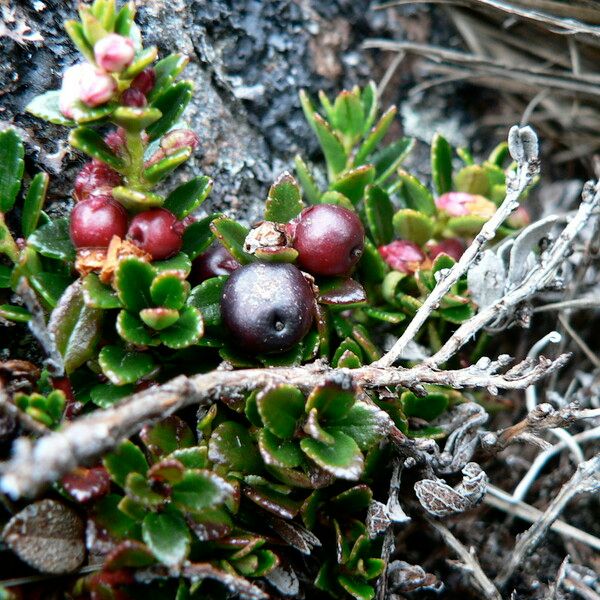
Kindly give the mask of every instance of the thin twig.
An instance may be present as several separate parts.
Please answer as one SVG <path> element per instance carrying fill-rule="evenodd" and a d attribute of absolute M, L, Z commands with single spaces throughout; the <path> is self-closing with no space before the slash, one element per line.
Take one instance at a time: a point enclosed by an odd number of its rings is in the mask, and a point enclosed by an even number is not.
<path fill-rule="evenodd" d="M 500 389 L 523 389 L 553 370 L 564 365 L 569 355 L 565 355 L 553 361 L 541 357 L 537 362 L 526 361 L 511 368 L 506 375 L 498 372 L 510 362 L 506 356 L 502 356 L 496 361 L 484 360 L 464 369 L 442 371 L 423 364 L 412 368 L 378 368 L 371 365 L 355 369 L 334 369 L 318 361 L 301 367 L 234 370 L 219 370 L 190 377 L 180 376 L 162 385 L 132 395 L 116 406 L 81 417 L 33 443 L 28 438 L 20 438 L 14 443 L 12 460 L 0 465 L 0 490 L 16 498 L 25 495 L 35 495 L 46 485 L 58 480 L 78 465 L 93 464 L 98 458 L 115 447 L 122 439 L 135 434 L 148 422 L 165 417 L 188 405 L 208 405 L 229 394 L 246 392 L 284 383 L 294 385 L 307 392 L 316 386 L 333 379 L 342 385 L 365 389 L 376 389 L 398 386 L 419 390 L 427 383 L 449 386 L 458 389 L 469 387 Z M 392 441 L 401 446 L 413 443 L 394 427 L 390 432 Z"/>
<path fill-rule="evenodd" d="M 384 368 L 393 365 L 400 357 L 409 342 L 413 340 L 432 313 L 452 287 L 468 270 L 479 255 L 484 245 L 494 238 L 498 229 L 518 205 L 518 200 L 522 193 L 530 184 L 539 171 L 539 165 L 537 153 L 537 139 L 533 131 L 528 127 L 520 129 L 515 126 L 509 132 L 509 144 L 513 143 L 511 151 L 516 161 L 518 150 L 515 146 L 529 144 L 532 152 L 521 152 L 523 158 L 519 162 L 515 178 L 509 182 L 506 197 L 495 213 L 483 226 L 481 230 L 459 260 L 451 269 L 441 276 L 436 285 L 417 312 L 401 336 L 387 354 L 373 364 Z"/>
<path fill-rule="evenodd" d="M 570 500 L 578 494 L 586 492 L 594 492 L 600 490 L 600 454 L 580 464 L 575 473 L 554 498 L 540 518 L 525 532 L 520 536 L 508 561 L 498 576 L 496 582 L 499 587 L 504 587 L 518 568 L 524 563 L 524 559 L 535 550 L 552 524 L 556 520 Z"/>
<path fill-rule="evenodd" d="M 474 555 L 473 551 L 468 549 L 440 522 L 429 519 L 427 523 L 440 534 L 444 541 L 460 558 L 463 562 L 465 567 L 465 571 L 470 574 L 474 582 L 484 595 L 484 598 L 492 600 L 502 600 L 502 597 L 494 584 L 487 576 Z"/>
<path fill-rule="evenodd" d="M 532 312 L 537 313 L 558 310 L 564 310 L 579 309 L 583 310 L 588 309 L 595 309 L 600 308 L 600 297 L 594 296 L 578 298 L 542 305 L 534 308 Z"/>

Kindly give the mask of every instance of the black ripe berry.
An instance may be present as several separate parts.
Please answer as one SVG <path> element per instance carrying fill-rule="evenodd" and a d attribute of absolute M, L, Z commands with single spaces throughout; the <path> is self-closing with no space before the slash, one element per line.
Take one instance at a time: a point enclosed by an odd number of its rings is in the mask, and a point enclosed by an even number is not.
<path fill-rule="evenodd" d="M 297 263 L 300 268 L 316 275 L 331 276 L 348 275 L 362 255 L 364 247 L 364 229 L 360 220 L 356 213 L 339 206 L 327 204 L 321 204 L 305 208 L 292 226 L 293 246 L 299 253 Z"/>
<path fill-rule="evenodd" d="M 198 284 L 210 278 L 221 276 L 228 275 L 238 268 L 240 265 L 224 246 L 217 242 L 215 242 L 203 253 L 194 260 L 192 264 L 192 270 L 190 278 L 194 284 Z"/>
<path fill-rule="evenodd" d="M 260 263 L 256 262 L 239 268 L 233 272 L 224 287 L 221 303 L 221 310 L 224 321 L 245 353 L 260 353 L 279 352 L 289 349 L 303 338 L 309 330 L 312 324 L 315 298 L 310 285 L 300 271 L 291 264 Z"/>

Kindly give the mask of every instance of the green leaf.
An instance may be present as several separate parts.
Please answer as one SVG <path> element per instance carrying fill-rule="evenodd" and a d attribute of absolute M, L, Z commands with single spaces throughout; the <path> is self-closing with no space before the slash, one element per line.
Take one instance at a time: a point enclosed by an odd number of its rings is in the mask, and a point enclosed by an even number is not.
<path fill-rule="evenodd" d="M 62 296 L 59 303 L 50 316 L 48 327 L 49 332 L 53 335 L 57 347 L 63 358 L 66 371 L 68 375 L 92 357 L 101 334 L 102 311 L 87 307 L 84 301 L 81 281 L 79 279 L 69 287 Z"/>
<path fill-rule="evenodd" d="M 371 162 L 375 165 L 377 176 L 375 183 L 382 184 L 393 175 L 411 151 L 414 146 L 414 139 L 410 138 L 402 138 L 373 155 Z"/>
<path fill-rule="evenodd" d="M 6 265 L 0 264 L 0 289 L 5 289 L 11 287 L 11 278 L 12 268 Z"/>
<path fill-rule="evenodd" d="M 337 515 L 337 511 L 341 511 L 345 513 L 354 513 L 368 508 L 371 503 L 373 498 L 373 494 L 370 488 L 364 484 L 359 484 L 342 492 L 330 500 L 331 505 L 335 508 Z"/>
<path fill-rule="evenodd" d="M 103 26 L 100 21 L 96 18 L 92 12 L 91 7 L 81 4 L 79 7 L 79 14 L 83 28 L 83 32 L 89 44 L 93 47 L 97 42 L 108 34 L 107 30 Z"/>
<path fill-rule="evenodd" d="M 127 475 L 124 488 L 128 497 L 137 503 L 148 509 L 155 509 L 164 504 L 165 498 L 151 487 L 150 483 L 146 476 L 135 472 L 131 472 Z"/>
<path fill-rule="evenodd" d="M 159 336 L 162 343 L 168 347 L 174 349 L 179 349 L 187 347 L 197 342 L 203 336 L 204 330 L 204 324 L 202 315 L 198 309 L 188 306 L 181 311 L 179 320 L 174 324 L 167 328 L 161 331 Z"/>
<path fill-rule="evenodd" d="M 131 531 L 135 524 L 135 521 L 121 511 L 118 506 L 122 496 L 115 494 L 110 494 L 95 501 L 91 511 L 91 515 L 95 522 L 112 536 L 117 539 L 121 539 L 126 537 L 131 534 Z"/>
<path fill-rule="evenodd" d="M 0 212 L 7 213 L 13 208 L 16 198 L 21 186 L 21 181 L 24 170 L 24 147 L 20 137 L 12 127 L 0 132 Z"/>
<path fill-rule="evenodd" d="M 21 219 L 21 227 L 24 238 L 28 238 L 34 232 L 37 227 L 41 212 L 44 203 L 49 181 L 49 177 L 46 173 L 40 172 L 34 176 L 30 185 L 24 201 Z"/>
<path fill-rule="evenodd" d="M 213 220 L 210 225 L 210 229 L 219 241 L 240 264 L 246 264 L 254 260 L 253 256 L 246 253 L 243 249 L 245 240 L 249 230 L 239 223 L 224 216 L 220 216 Z"/>
<path fill-rule="evenodd" d="M 382 439 L 387 433 L 392 424 L 390 419 L 386 413 L 377 407 L 366 404 L 362 402 L 357 402 L 344 417 L 331 426 L 327 428 L 328 432 L 333 435 L 335 431 L 340 431 L 351 437 L 357 444 L 361 450 L 367 451 Z"/>
<path fill-rule="evenodd" d="M 279 247 L 274 249 L 268 248 L 260 248 L 256 250 L 254 256 L 259 260 L 267 262 L 290 263 L 294 262 L 298 256 L 298 252 L 293 248 L 283 247 Z"/>
<path fill-rule="evenodd" d="M 146 131 L 151 141 L 157 139 L 166 133 L 177 121 L 192 98 L 193 92 L 193 83 L 190 81 L 183 81 L 170 86 L 161 93 L 156 99 L 152 100 L 152 107 L 160 110 L 162 114 L 161 118 L 146 129 Z"/>
<path fill-rule="evenodd" d="M 192 147 L 184 147 L 172 152 L 165 157 L 144 170 L 144 179 L 153 184 L 155 184 L 162 180 L 179 166 L 188 160 L 192 154 Z"/>
<path fill-rule="evenodd" d="M 76 101 L 72 107 L 73 117 L 77 124 L 94 123 L 92 122 L 103 120 L 111 115 L 117 106 L 117 103 L 113 101 L 107 103 L 96 107 L 90 107 L 80 101 Z"/>
<path fill-rule="evenodd" d="M 121 310 L 117 316 L 116 327 L 117 332 L 125 342 L 142 348 L 148 346 L 157 345 L 158 341 L 153 337 L 151 332 L 145 327 L 144 323 L 139 317 L 137 313 L 130 312 L 126 310 Z"/>
<path fill-rule="evenodd" d="M 186 253 L 181 252 L 171 257 L 171 258 L 159 261 L 154 261 L 152 264 L 158 274 L 160 274 L 168 271 L 172 274 L 176 273 L 178 277 L 185 279 L 191 273 L 191 261 Z"/>
<path fill-rule="evenodd" d="M 373 586 L 357 578 L 346 575 L 339 575 L 338 580 L 339 583 L 349 595 L 358 600 L 372 600 L 375 596 L 375 590 Z"/>
<path fill-rule="evenodd" d="M 361 145 L 353 160 L 353 164 L 357 166 L 361 165 L 372 153 L 388 131 L 397 113 L 397 108 L 394 106 L 390 106 L 382 116 Z"/>
<path fill-rule="evenodd" d="M 191 536 L 185 521 L 179 512 L 173 511 L 147 514 L 142 524 L 142 536 L 144 541 L 159 561 L 170 567 L 176 567 L 182 564 L 189 553 L 191 542 Z"/>
<path fill-rule="evenodd" d="M 371 80 L 362 90 L 361 99 L 365 116 L 365 121 L 363 127 L 363 135 L 366 135 L 368 131 L 372 128 L 379 110 L 377 87 L 374 81 Z"/>
<path fill-rule="evenodd" d="M 187 226 L 183 234 L 183 238 L 182 251 L 186 254 L 193 260 L 208 249 L 214 239 L 214 235 L 210 227 L 211 222 L 215 219 L 217 215 L 210 215 Z"/>
<path fill-rule="evenodd" d="M 172 486 L 171 499 L 181 510 L 193 512 L 197 513 L 205 509 L 217 506 L 222 503 L 235 492 L 233 487 L 223 479 L 213 472 L 206 470 L 189 470 L 185 472 L 182 480 Z"/>
<path fill-rule="evenodd" d="M 382 281 L 390 269 L 383 260 L 377 248 L 369 238 L 365 236 L 363 255 L 358 264 L 358 270 L 361 276 L 361 279 L 367 282 L 374 282 L 378 283 Z"/>
<path fill-rule="evenodd" d="M 172 309 L 161 307 L 156 308 L 150 308 L 144 309 L 139 312 L 139 316 L 142 322 L 150 328 L 156 331 L 161 331 L 171 326 L 178 321 L 180 314 L 177 309 Z"/>
<path fill-rule="evenodd" d="M 32 99 L 26 107 L 25 111 L 39 118 L 54 124 L 72 127 L 76 125 L 75 121 L 67 118 L 60 112 L 59 108 L 60 90 L 53 90 L 37 96 Z"/>
<path fill-rule="evenodd" d="M 148 469 L 148 464 L 140 448 L 129 440 L 125 440 L 112 452 L 108 453 L 103 460 L 103 465 L 107 470 L 112 480 L 119 486 L 124 488 L 128 474 L 134 472 L 145 476 Z"/>
<path fill-rule="evenodd" d="M 287 223 L 295 217 L 299 215 L 303 207 L 300 189 L 295 179 L 286 171 L 278 177 L 271 187 L 268 196 L 265 207 L 265 219 L 279 223 Z"/>
<path fill-rule="evenodd" d="M 396 235 L 399 239 L 411 241 L 421 246 L 433 237 L 434 233 L 435 225 L 434 221 L 427 215 L 412 209 L 400 209 L 393 217 L 393 225 Z"/>
<path fill-rule="evenodd" d="M 156 457 L 163 457 L 169 455 L 177 450 L 189 448 L 196 444 L 196 440 L 195 436 L 188 425 L 180 418 L 174 415 L 171 415 L 153 424 L 147 425 L 143 428 L 140 434 L 140 438 L 148 450 Z"/>
<path fill-rule="evenodd" d="M 367 306 L 362 309 L 363 312 L 371 318 L 381 321 L 393 324 L 398 324 L 406 319 L 406 314 L 398 312 L 394 312 L 382 309 L 375 307 Z"/>
<path fill-rule="evenodd" d="M 356 209 L 350 200 L 345 196 L 339 192 L 335 191 L 327 191 L 319 198 L 319 203 L 326 204 L 330 204 L 340 206 L 352 212 L 356 212 Z"/>
<path fill-rule="evenodd" d="M 69 20 L 64 23 L 64 27 L 72 42 L 88 61 L 92 63 L 95 61 L 93 48 L 86 38 L 81 23 L 75 20 Z"/>
<path fill-rule="evenodd" d="M 40 295 L 47 305 L 52 308 L 56 307 L 62 295 L 66 289 L 72 282 L 72 276 L 57 273 L 45 272 L 39 272 L 29 276 L 29 281 L 34 290 Z"/>
<path fill-rule="evenodd" d="M 349 277 L 341 278 L 330 278 L 319 283 L 319 294 L 318 299 L 321 304 L 346 307 L 364 305 L 367 301 L 366 292 L 360 283 Z"/>
<path fill-rule="evenodd" d="M 133 78 L 140 73 L 147 67 L 151 65 L 156 59 L 158 55 L 158 49 L 154 46 L 144 48 L 144 49 L 137 53 L 133 61 L 122 74 L 122 78 Z"/>
<path fill-rule="evenodd" d="M 454 217 L 450 218 L 447 223 L 447 227 L 457 236 L 462 237 L 473 237 L 478 234 L 482 227 L 487 222 L 488 218 L 475 215 L 463 215 L 465 216 Z"/>
<path fill-rule="evenodd" d="M 134 23 L 134 19 L 136 10 L 133 2 L 129 2 L 123 6 L 116 15 L 114 28 L 114 32 L 125 37 L 130 37 L 130 31 Z"/>
<path fill-rule="evenodd" d="M 148 99 L 151 103 L 160 95 L 169 88 L 175 79 L 183 70 L 189 61 L 189 57 L 182 54 L 172 54 L 157 62 L 154 67 L 156 76 L 155 86 L 148 95 Z"/>
<path fill-rule="evenodd" d="M 411 417 L 416 417 L 430 421 L 442 414 L 448 408 L 449 400 L 445 394 L 439 393 L 430 393 L 423 397 L 418 397 L 413 392 L 407 391 L 401 395 L 402 408 L 406 416 Z"/>
<path fill-rule="evenodd" d="M 464 192 L 476 195 L 481 195 L 487 197 L 490 191 L 490 183 L 485 168 L 480 165 L 468 165 L 460 170 L 454 177 L 454 184 L 456 191 Z"/>
<path fill-rule="evenodd" d="M 333 444 L 329 445 L 311 438 L 305 438 L 300 441 L 301 450 L 314 462 L 322 468 L 341 479 L 354 480 L 359 479 L 363 469 L 364 460 L 361 452 L 357 444 L 351 437 L 340 431 L 330 432 L 334 440 Z"/>
<path fill-rule="evenodd" d="M 226 421 L 215 428 L 209 440 L 209 459 L 215 463 L 227 465 L 231 470 L 246 473 L 257 473 L 262 471 L 262 462 L 260 455 L 252 438 L 245 427 L 238 423 L 231 421 Z"/>
<path fill-rule="evenodd" d="M 328 175 L 330 181 L 334 181 L 339 173 L 345 168 L 346 162 L 346 154 L 342 143 L 339 138 L 329 125 L 319 114 L 314 113 L 314 127 L 327 163 Z"/>
<path fill-rule="evenodd" d="M 437 132 L 432 140 L 431 149 L 431 164 L 432 176 L 435 192 L 439 196 L 452 190 L 452 148 L 446 139 Z"/>
<path fill-rule="evenodd" d="M 132 385 L 116 386 L 107 382 L 107 384 L 99 384 L 93 387 L 90 392 L 90 397 L 93 403 L 101 408 L 105 409 L 110 407 L 125 397 L 126 397 L 134 392 L 134 386 Z"/>
<path fill-rule="evenodd" d="M 205 176 L 199 176 L 181 185 L 171 192 L 165 201 L 163 206 L 174 214 L 179 220 L 183 219 L 200 207 L 211 191 L 213 186 L 213 180 Z"/>
<path fill-rule="evenodd" d="M 339 192 L 349 198 L 353 205 L 357 205 L 363 198 L 365 192 L 365 188 L 375 180 L 375 168 L 371 165 L 364 165 L 346 172 L 331 185 L 332 190 Z"/>
<path fill-rule="evenodd" d="M 75 148 L 80 150 L 90 156 L 103 162 L 118 171 L 122 170 L 125 166 L 123 160 L 112 151 L 99 133 L 89 127 L 79 127 L 70 132 L 69 143 Z"/>
<path fill-rule="evenodd" d="M 436 211 L 434 200 L 432 195 L 426 187 L 415 177 L 404 171 L 399 171 L 399 178 L 402 184 L 400 191 L 400 195 L 404 200 L 407 207 L 427 215 L 434 215 Z"/>
<path fill-rule="evenodd" d="M 220 276 L 206 280 L 192 290 L 187 301 L 189 305 L 198 309 L 202 314 L 204 321 L 207 326 L 218 326 L 221 322 L 221 317 L 220 304 L 223 287 L 228 278 L 227 276 Z"/>
<path fill-rule="evenodd" d="M 365 115 L 358 88 L 352 91 L 343 90 L 336 98 L 333 109 L 335 127 L 351 140 L 354 140 L 362 134 L 364 126 Z"/>
<path fill-rule="evenodd" d="M 500 168 L 502 168 L 506 160 L 510 154 L 507 142 L 502 142 L 493 149 L 486 161 L 493 164 Z"/>
<path fill-rule="evenodd" d="M 161 118 L 162 114 L 158 109 L 150 107 L 139 107 L 119 106 L 112 114 L 111 119 L 115 124 L 128 130 L 139 132 L 147 127 Z"/>
<path fill-rule="evenodd" d="M 308 166 L 299 155 L 296 155 L 294 160 L 296 173 L 303 190 L 305 196 L 309 203 L 314 204 L 318 202 L 321 195 L 319 188 Z"/>
<path fill-rule="evenodd" d="M 152 282 L 150 288 L 150 297 L 155 306 L 178 310 L 182 308 L 185 303 L 190 290 L 189 283 L 177 275 L 169 271 L 166 271 L 157 275 Z"/>
<path fill-rule="evenodd" d="M 117 186 L 112 189 L 112 196 L 128 210 L 134 212 L 141 212 L 156 207 L 162 206 L 164 201 L 160 195 L 149 192 L 143 192 L 122 186 Z"/>
<path fill-rule="evenodd" d="M 261 429 L 258 437 L 259 450 L 263 459 L 267 465 L 272 466 L 286 468 L 294 468 L 300 466 L 303 461 L 303 455 L 296 441 L 292 440 L 284 440 L 270 432 L 268 429 Z"/>
<path fill-rule="evenodd" d="M 336 421 L 346 416 L 355 402 L 355 393 L 353 389 L 345 388 L 340 387 L 337 383 L 332 381 L 316 386 L 309 395 L 306 404 L 306 412 L 309 412 L 313 407 L 317 409 L 321 418 L 326 421 Z"/>
<path fill-rule="evenodd" d="M 31 318 L 31 314 L 25 309 L 23 307 L 6 304 L 2 304 L 0 307 L 0 317 L 6 320 L 14 322 L 20 322 L 24 323 L 29 321 Z"/>
<path fill-rule="evenodd" d="M 136 382 L 143 377 L 148 375 L 153 372 L 156 367 L 153 358 L 149 354 L 135 351 L 129 352 L 119 346 L 106 346 L 100 351 L 99 358 L 99 362 L 103 372 L 107 376 L 110 381 L 116 385 L 123 385 Z"/>
<path fill-rule="evenodd" d="M 281 384 L 263 390 L 256 397 L 257 408 L 265 427 L 278 437 L 285 439 L 292 438 L 298 425 L 299 420 L 304 414 L 305 399 L 300 390 L 292 385 Z"/>
<path fill-rule="evenodd" d="M 106 571 L 116 571 L 122 569 L 148 567 L 156 562 L 154 557 L 148 547 L 140 542 L 130 539 L 124 541 L 112 549 L 103 566 Z"/>
<path fill-rule="evenodd" d="M 4 214 L 0 211 L 0 256 L 4 254 L 16 265 L 21 261 L 19 249 L 5 221 Z"/>
<path fill-rule="evenodd" d="M 115 272 L 114 284 L 116 288 L 118 297 L 123 306 L 133 312 L 138 312 L 145 308 L 152 307 L 152 299 L 150 290 L 155 276 L 155 270 L 150 264 L 135 257 L 129 257 L 120 261 Z"/>
<path fill-rule="evenodd" d="M 70 238 L 69 227 L 69 220 L 66 218 L 61 218 L 50 222 L 36 230 L 28 239 L 28 244 L 42 255 L 51 258 L 65 262 L 72 262 L 75 258 L 75 250 Z"/>
<path fill-rule="evenodd" d="M 103 284 L 96 274 L 92 273 L 83 278 L 83 290 L 84 300 L 87 305 L 92 308 L 105 309 L 113 309 L 121 307 L 120 301 L 111 287 Z"/>
<path fill-rule="evenodd" d="M 392 219 L 393 219 L 394 210 L 388 194 L 379 186 L 369 185 L 365 191 L 365 214 L 367 223 L 376 245 L 379 246 L 390 243 L 393 237 L 394 232 Z"/>

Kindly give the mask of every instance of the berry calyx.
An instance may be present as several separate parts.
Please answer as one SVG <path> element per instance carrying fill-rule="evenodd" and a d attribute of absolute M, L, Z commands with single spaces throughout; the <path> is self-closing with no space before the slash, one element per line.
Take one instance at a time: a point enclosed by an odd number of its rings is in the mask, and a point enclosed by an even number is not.
<path fill-rule="evenodd" d="M 107 248 L 114 235 L 123 238 L 127 232 L 127 215 L 125 209 L 116 201 L 100 196 L 94 196 L 76 204 L 71 213 L 70 220 L 70 236 L 76 248 Z"/>
<path fill-rule="evenodd" d="M 192 270 L 190 278 L 195 284 L 199 284 L 207 279 L 220 276 L 228 275 L 237 269 L 240 265 L 236 259 L 228 252 L 226 248 L 216 241 L 209 248 L 209 249 L 195 259 L 192 264 Z"/>
<path fill-rule="evenodd" d="M 96 195 L 106 196 L 110 197 L 110 190 L 114 187 L 121 185 L 122 181 L 121 176 L 114 170 L 105 164 L 99 161 L 91 161 L 86 163 L 76 177 L 74 185 L 75 196 L 78 201 L 82 201 Z"/>
<path fill-rule="evenodd" d="M 364 228 L 359 218 L 354 212 L 339 206 L 327 204 L 320 204 L 304 209 L 291 228 L 292 245 L 298 252 L 297 264 L 302 269 L 317 275 L 332 276 L 347 275 L 361 258 L 364 247 Z"/>
<path fill-rule="evenodd" d="M 151 255 L 153 260 L 162 260 L 172 256 L 180 251 L 182 244 L 182 233 L 180 224 L 174 214 L 163 208 L 156 208 L 137 214 L 131 221 L 126 237 L 142 250 Z"/>
<path fill-rule="evenodd" d="M 315 298 L 310 285 L 300 271 L 295 266 L 285 263 L 261 263 L 257 262 L 240 267 L 232 273 L 224 287 L 221 302 L 221 311 L 224 322 L 245 353 L 263 353 L 286 351 L 297 343 L 309 332 L 313 319 Z"/>

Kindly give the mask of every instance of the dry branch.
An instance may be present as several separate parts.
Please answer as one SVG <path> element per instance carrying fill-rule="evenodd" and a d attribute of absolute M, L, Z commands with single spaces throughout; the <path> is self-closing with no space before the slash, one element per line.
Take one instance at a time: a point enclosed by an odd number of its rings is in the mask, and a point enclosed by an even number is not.
<path fill-rule="evenodd" d="M 25 437 L 15 441 L 13 458 L 0 466 L 3 476 L 0 482 L 0 489 L 13 497 L 37 494 L 44 486 L 57 480 L 77 466 L 92 463 L 112 449 L 123 439 L 136 433 L 148 422 L 167 416 L 186 406 L 212 404 L 221 397 L 283 383 L 294 385 L 306 392 L 332 378 L 364 390 L 399 386 L 417 390 L 426 383 L 450 386 L 456 388 L 524 389 L 550 372 L 564 365 L 569 356 L 564 355 L 552 361 L 543 357 L 537 362 L 526 361 L 517 365 L 504 374 L 499 371 L 507 366 L 507 356 L 501 357 L 498 361 L 480 360 L 477 364 L 463 369 L 443 371 L 427 365 L 421 365 L 411 368 L 378 368 L 371 365 L 356 369 L 334 369 L 320 362 L 300 367 L 252 369 L 231 371 L 219 370 L 189 378 L 182 376 L 162 385 L 133 395 L 114 407 L 82 417 L 63 428 L 34 442 Z M 392 439 L 398 444 L 411 443 L 396 429 Z"/>

